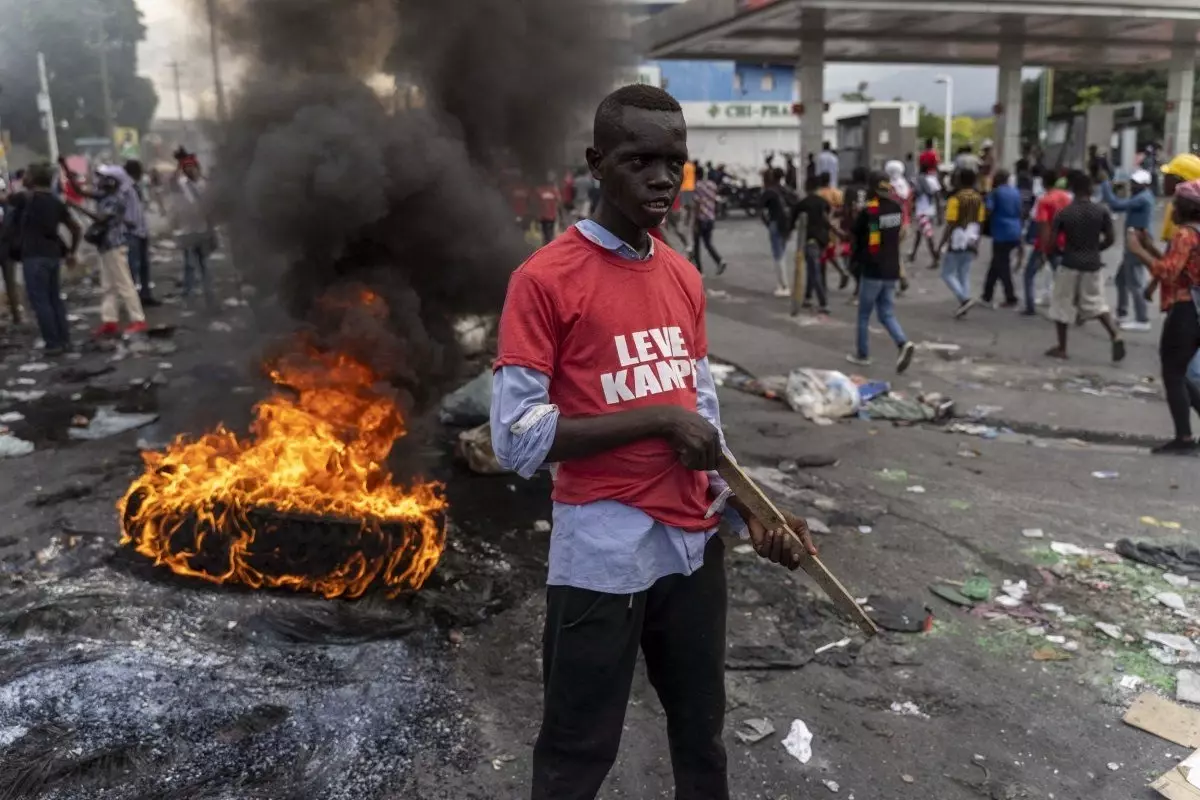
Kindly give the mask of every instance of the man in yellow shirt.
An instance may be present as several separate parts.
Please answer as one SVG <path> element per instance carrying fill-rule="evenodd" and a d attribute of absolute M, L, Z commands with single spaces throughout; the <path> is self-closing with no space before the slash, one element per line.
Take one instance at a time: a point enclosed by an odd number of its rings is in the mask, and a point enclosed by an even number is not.
<path fill-rule="evenodd" d="M 697 175 L 697 164 L 692 161 L 685 161 L 683 168 L 682 182 L 679 196 L 684 210 L 685 220 L 685 229 L 689 231 L 694 235 L 695 218 L 694 207 L 694 198 Z"/>
<path fill-rule="evenodd" d="M 954 317 L 961 318 L 976 304 L 970 293 L 970 270 L 977 254 L 982 225 L 986 217 L 986 210 L 983 197 L 975 190 L 977 175 L 971 168 L 961 168 L 957 175 L 957 189 L 947 202 L 945 217 L 946 227 L 937 251 L 944 252 L 940 275 L 959 303 Z"/>

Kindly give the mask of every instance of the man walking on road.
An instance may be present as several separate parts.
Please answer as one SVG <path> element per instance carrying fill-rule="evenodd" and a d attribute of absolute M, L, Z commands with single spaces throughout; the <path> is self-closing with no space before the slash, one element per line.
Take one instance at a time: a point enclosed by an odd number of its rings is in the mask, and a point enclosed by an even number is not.
<path fill-rule="evenodd" d="M 1050 315 L 1056 326 L 1057 344 L 1045 353 L 1051 358 L 1064 359 L 1068 358 L 1067 341 L 1070 324 L 1097 318 L 1109 334 L 1112 344 L 1112 359 L 1115 364 L 1123 361 L 1126 353 L 1125 345 L 1104 298 L 1101 253 L 1115 242 L 1112 219 L 1108 211 L 1091 200 L 1092 182 L 1086 173 L 1078 171 L 1070 175 L 1069 182 L 1074 198 L 1071 204 L 1056 216 L 1052 231 L 1052 239 L 1057 241 L 1060 234 L 1064 237 L 1061 266 L 1055 273 Z"/>
<path fill-rule="evenodd" d="M 803 249 L 806 267 L 806 277 L 804 307 L 811 307 L 814 294 L 819 304 L 819 314 L 829 314 L 824 270 L 822 259 L 830 240 L 832 207 L 819 192 L 819 181 L 811 176 L 806 182 L 805 196 L 795 207 L 791 227 L 801 230 L 802 240 L 798 243 Z"/>
<path fill-rule="evenodd" d="M 693 231 L 693 260 L 698 271 L 703 273 L 701 250 L 702 244 L 716 263 L 716 275 L 722 275 L 728 266 L 714 246 L 712 238 L 716 222 L 718 194 L 717 185 L 708 176 L 703 167 L 695 166 L 697 177 L 694 196 L 695 227 Z"/>
<path fill-rule="evenodd" d="M 901 238 L 903 227 L 903 212 L 885 175 L 877 173 L 870 178 L 869 198 L 865 208 L 860 211 L 853 224 L 854 247 L 860 258 L 861 274 L 857 323 L 856 352 L 846 357 L 848 361 L 857 365 L 869 365 L 869 324 L 872 313 L 877 312 L 878 318 L 899 350 L 896 367 L 898 373 L 903 373 L 911 363 L 916 348 L 906 337 L 894 314 L 896 289 L 901 276 Z"/>
<path fill-rule="evenodd" d="M 831 142 L 825 141 L 821 152 L 817 157 L 817 165 L 818 173 L 827 173 L 830 175 L 831 185 L 836 188 L 839 184 L 838 177 L 840 165 L 837 155 L 832 150 Z"/>
<path fill-rule="evenodd" d="M 1022 200 L 1019 190 L 1010 184 L 1008 170 L 1000 169 L 995 176 L 995 188 L 987 195 L 986 208 L 990 221 L 993 244 L 991 264 L 986 279 L 982 297 L 984 303 L 990 305 L 993 301 L 996 284 L 1000 284 L 1003 288 L 1005 298 L 1003 308 L 1015 308 L 1018 304 L 1012 278 L 1012 259 L 1020 245 L 1023 215 Z"/>
<path fill-rule="evenodd" d="M 1142 277 L 1144 267 L 1137 255 L 1129 249 L 1127 244 L 1115 281 L 1117 289 L 1117 319 L 1122 330 L 1144 332 L 1151 330 Z M 1148 233 L 1156 203 L 1151 187 L 1152 179 L 1149 171 L 1138 169 L 1131 174 L 1131 196 L 1126 200 L 1115 196 L 1110 181 L 1106 179 L 1101 185 L 1104 201 L 1113 211 L 1125 213 L 1124 229 L 1134 231 L 1139 237 Z M 1134 320 L 1129 320 L 1127 316 L 1131 298 L 1134 311 Z"/>
<path fill-rule="evenodd" d="M 727 597 L 723 541 L 715 534 L 719 514 L 747 532 L 760 555 L 795 570 L 805 555 L 781 529 L 767 531 L 715 473 L 724 446 L 716 391 L 709 367 L 703 283 L 689 263 L 668 247 L 656 247 L 647 230 L 660 226 L 678 191 L 688 150 L 681 106 L 661 89 L 639 84 L 618 89 L 600 104 L 587 160 L 604 193 L 595 214 L 535 254 L 512 275 L 501 319 L 491 413 L 493 444 L 499 463 L 525 477 L 554 464 L 554 528 L 551 536 L 543 654 L 544 712 L 533 755 L 532 800 L 594 800 L 616 758 L 639 651 L 664 709 L 677 799 L 730 800 L 724 743 Z M 785 515 L 814 555 L 804 520 Z"/>
<path fill-rule="evenodd" d="M 961 168 L 956 175 L 958 188 L 947 201 L 946 212 L 946 226 L 938 250 L 944 253 L 941 270 L 941 276 L 959 304 L 954 316 L 961 319 L 976 303 L 970 292 L 970 270 L 977 254 L 982 225 L 986 212 L 983 199 L 975 189 L 976 173 L 968 168 Z"/>

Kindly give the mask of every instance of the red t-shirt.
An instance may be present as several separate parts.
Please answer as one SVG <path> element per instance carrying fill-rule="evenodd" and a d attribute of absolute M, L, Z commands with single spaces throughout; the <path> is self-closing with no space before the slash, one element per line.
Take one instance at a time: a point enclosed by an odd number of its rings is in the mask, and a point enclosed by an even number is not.
<path fill-rule="evenodd" d="M 529 212 L 529 192 L 528 188 L 522 185 L 516 185 L 510 191 L 510 202 L 514 215 L 518 217 L 526 217 Z"/>
<path fill-rule="evenodd" d="M 550 376 L 549 396 L 564 418 L 587 417 L 656 405 L 674 405 L 697 411 L 696 362 L 707 356 L 704 289 L 697 270 L 675 251 L 657 244 L 647 261 L 626 260 L 591 242 L 573 228 L 533 255 L 511 278 L 500 326 L 498 355 L 493 367 L 521 366 Z M 710 530 L 714 522 L 704 517 L 709 505 L 707 473 L 686 469 L 665 439 L 653 437 L 590 457 L 559 464 L 552 497 L 558 502 L 575 505 L 610 499 L 638 508 L 657 521 L 689 531 Z"/>
<path fill-rule="evenodd" d="M 559 207 L 559 195 L 555 187 L 551 185 L 542 185 L 536 191 L 539 210 L 539 220 L 544 221 L 553 221 L 557 219 Z"/>
<path fill-rule="evenodd" d="M 930 149 L 921 153 L 919 157 L 919 169 L 921 173 L 925 173 L 938 170 L 940 160 L 936 150 Z"/>
<path fill-rule="evenodd" d="M 1039 224 L 1043 222 L 1052 227 L 1056 216 L 1071 203 L 1073 199 L 1071 194 L 1061 189 L 1052 189 L 1041 197 L 1038 203 L 1036 220 Z M 1060 249 L 1065 247 L 1065 234 L 1060 233 L 1056 246 Z M 1048 242 L 1041 241 L 1039 235 L 1039 247 L 1044 252 L 1049 252 Z"/>

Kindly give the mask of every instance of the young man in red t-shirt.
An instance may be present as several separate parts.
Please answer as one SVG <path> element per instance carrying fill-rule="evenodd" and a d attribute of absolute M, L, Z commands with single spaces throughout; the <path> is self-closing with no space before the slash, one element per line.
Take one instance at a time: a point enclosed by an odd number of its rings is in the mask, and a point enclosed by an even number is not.
<path fill-rule="evenodd" d="M 543 660 L 544 716 L 533 759 L 533 800 L 589 800 L 595 797 L 616 757 L 639 648 L 665 711 L 678 799 L 729 800 L 723 744 L 726 591 L 722 541 L 715 534 L 719 514 L 747 529 L 762 557 L 796 569 L 804 555 L 781 530 L 767 531 L 714 473 L 723 445 L 716 394 L 708 364 L 704 288 L 696 269 L 682 256 L 652 239 L 648 232 L 661 225 L 679 191 L 687 155 L 685 122 L 679 104 L 661 89 L 637 84 L 619 89 L 600 103 L 587 162 L 603 193 L 593 213 L 533 256 L 513 274 L 501 321 L 493 388 L 492 437 L 499 463 L 525 477 L 553 464 L 554 529 L 551 536 Z M 804 521 L 789 515 L 788 522 L 814 553 Z"/>
<path fill-rule="evenodd" d="M 543 185 L 539 186 L 535 191 L 538 213 L 538 218 L 541 229 L 544 244 L 548 244 L 554 239 L 562 200 L 555 183 L 553 174 L 551 174 Z"/>

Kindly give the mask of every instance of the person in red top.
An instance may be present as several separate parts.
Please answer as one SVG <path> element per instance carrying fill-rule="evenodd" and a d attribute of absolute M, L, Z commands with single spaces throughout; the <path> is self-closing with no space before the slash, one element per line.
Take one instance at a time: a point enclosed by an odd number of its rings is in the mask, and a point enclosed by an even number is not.
<path fill-rule="evenodd" d="M 661 225 L 679 192 L 687 154 L 685 121 L 679 103 L 658 87 L 635 85 L 616 90 L 599 105 L 587 162 L 603 193 L 593 214 L 532 256 L 512 276 L 500 323 L 492 418 L 493 441 L 502 464 L 511 464 L 542 435 L 549 441 L 532 461 L 554 465 L 554 514 L 543 655 L 544 715 L 533 758 L 533 800 L 590 800 L 595 798 L 617 754 L 639 646 L 665 711 L 678 799 L 728 800 L 727 764 L 721 737 L 725 704 L 724 678 L 726 599 L 722 544 L 713 515 L 729 494 L 709 495 L 723 443 L 712 408 L 701 414 L 700 376 L 708 371 L 704 284 L 692 264 L 672 249 L 654 244 L 649 232 Z M 762 557 L 796 568 L 804 554 L 781 530 L 767 531 L 737 498 L 728 498 Z M 508 416 L 498 410 L 517 384 L 534 387 L 535 399 Z M 651 562 L 673 563 L 686 550 L 685 565 L 665 568 L 636 586 L 621 581 Z M 804 521 L 788 514 L 788 522 L 814 554 Z"/>
<path fill-rule="evenodd" d="M 1130 253 L 1142 261 L 1161 284 L 1162 304 L 1168 309 L 1160 343 L 1160 355 L 1164 387 L 1175 430 L 1174 440 L 1153 449 L 1156 454 L 1191 454 L 1196 452 L 1197 445 L 1192 433 L 1190 413 L 1194 408 L 1200 415 L 1200 390 L 1187 380 L 1188 366 L 1200 348 L 1200 318 L 1197 313 L 1197 294 L 1200 290 L 1200 180 L 1178 185 L 1175 191 L 1173 219 L 1177 227 L 1165 257 L 1157 251 L 1147 230 L 1130 231 L 1128 246 Z"/>
<path fill-rule="evenodd" d="M 538 187 L 535 191 L 536 206 L 544 244 L 549 244 L 555 236 L 561 201 L 561 197 L 555 183 L 553 174 L 550 174 L 546 183 Z"/>
<path fill-rule="evenodd" d="M 937 173 L 940 163 L 940 158 L 934 146 L 934 140 L 931 138 L 926 140 L 925 145 L 925 150 L 920 154 L 918 163 L 920 174 Z"/>

